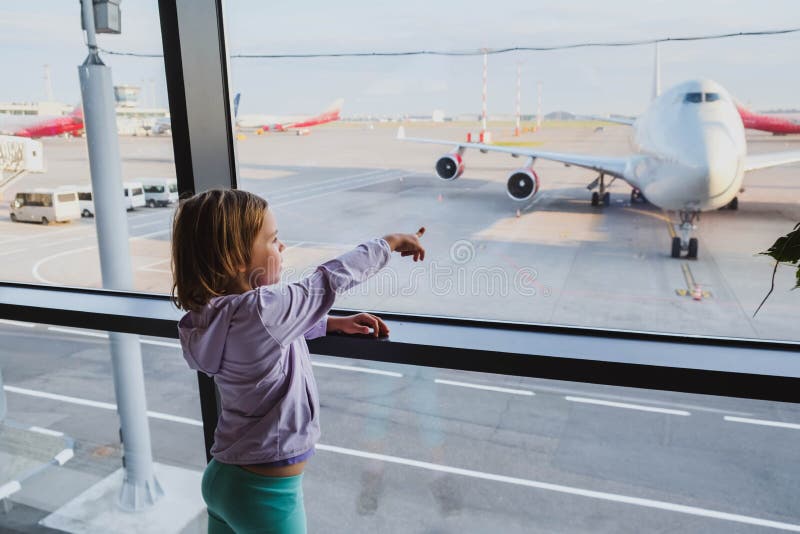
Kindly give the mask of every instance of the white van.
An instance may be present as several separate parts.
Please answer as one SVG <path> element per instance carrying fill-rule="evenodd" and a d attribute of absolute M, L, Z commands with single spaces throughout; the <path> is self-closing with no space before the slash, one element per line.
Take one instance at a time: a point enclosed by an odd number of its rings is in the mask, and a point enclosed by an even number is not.
<path fill-rule="evenodd" d="M 123 182 L 123 186 L 125 199 L 125 204 L 126 210 L 130 211 L 138 207 L 141 207 L 145 205 L 145 197 L 142 182 Z"/>
<path fill-rule="evenodd" d="M 178 192 L 177 179 L 173 178 L 142 178 L 138 180 L 143 186 L 145 197 L 145 202 L 147 206 L 153 208 L 157 206 L 161 207 L 165 207 L 178 201 Z"/>
<path fill-rule="evenodd" d="M 90 185 L 84 185 L 80 186 L 76 186 L 76 189 L 78 197 L 81 217 L 94 217 L 95 212 L 93 199 L 92 190 Z"/>
<path fill-rule="evenodd" d="M 80 211 L 77 193 L 74 189 L 33 189 L 35 190 L 18 192 L 10 205 L 10 217 L 12 221 L 36 221 L 46 225 L 52 222 L 67 222 L 80 218 Z"/>

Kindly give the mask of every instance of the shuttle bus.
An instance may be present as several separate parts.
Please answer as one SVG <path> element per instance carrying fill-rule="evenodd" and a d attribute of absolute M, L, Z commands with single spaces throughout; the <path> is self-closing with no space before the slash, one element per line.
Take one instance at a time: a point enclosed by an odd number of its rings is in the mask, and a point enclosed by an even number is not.
<path fill-rule="evenodd" d="M 65 189 L 36 189 L 29 191 L 18 192 L 10 205 L 10 219 L 15 222 L 21 221 L 38 222 L 46 225 L 52 222 L 68 222 L 81 217 L 77 192 L 73 189 Z"/>
<path fill-rule="evenodd" d="M 125 204 L 126 210 L 131 211 L 138 207 L 141 207 L 145 205 L 145 196 L 142 183 L 140 182 L 123 182 L 123 186 L 125 199 Z"/>
<path fill-rule="evenodd" d="M 177 179 L 173 178 L 142 178 L 138 180 L 143 186 L 145 197 L 145 202 L 148 207 L 165 207 L 178 201 L 178 192 Z"/>

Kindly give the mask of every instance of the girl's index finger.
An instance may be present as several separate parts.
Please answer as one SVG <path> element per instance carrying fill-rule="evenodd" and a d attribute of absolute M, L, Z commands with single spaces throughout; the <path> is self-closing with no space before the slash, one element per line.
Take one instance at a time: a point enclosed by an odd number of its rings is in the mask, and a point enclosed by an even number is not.
<path fill-rule="evenodd" d="M 422 237 L 422 236 L 425 232 L 425 227 L 420 227 L 420 228 L 416 233 L 417 237 Z"/>

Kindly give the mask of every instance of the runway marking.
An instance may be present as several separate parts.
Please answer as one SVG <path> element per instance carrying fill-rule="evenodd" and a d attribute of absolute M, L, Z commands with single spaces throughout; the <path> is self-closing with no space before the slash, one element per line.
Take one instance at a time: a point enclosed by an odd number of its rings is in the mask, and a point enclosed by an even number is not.
<path fill-rule="evenodd" d="M 800 532 L 800 525 L 769 520 L 754 517 L 668 502 L 584 489 L 575 487 L 489 473 L 393 456 L 322 444 L 317 443 L 316 449 L 356 457 L 376 460 L 418 468 L 492 481 L 601 500 L 691 515 L 771 528 Z"/>
<path fill-rule="evenodd" d="M 163 259 L 138 267 L 137 270 L 153 272 L 167 273 L 171 273 L 171 270 L 160 269 L 156 269 L 152 268 L 153 266 L 165 263 L 169 263 L 170 259 Z"/>
<path fill-rule="evenodd" d="M 362 367 L 350 366 L 318 362 L 312 362 L 312 365 L 317 367 L 330 368 L 342 370 L 373 374 L 402 378 L 403 374 L 395 372 L 386 371 Z"/>
<path fill-rule="evenodd" d="M 108 334 L 96 332 L 88 332 L 88 331 L 70 328 L 59 327 L 49 326 L 47 330 L 56 332 L 87 336 L 88 337 L 103 338 L 107 339 L 109 337 Z"/>
<path fill-rule="evenodd" d="M 0 500 L 6 499 L 13 494 L 21 490 L 21 484 L 17 480 L 13 480 L 1 486 L 0 487 Z"/>
<path fill-rule="evenodd" d="M 689 416 L 692 414 L 687 411 L 659 408 L 634 404 L 600 400 L 587 398 L 566 396 L 565 399 L 571 402 L 583 403 L 607 406 L 642 411 L 684 416 Z"/>
<path fill-rule="evenodd" d="M 317 443 L 315 447 L 319 450 L 355 457 L 369 459 L 479 479 L 509 484 L 618 503 L 740 523 L 795 532 L 800 532 L 800 525 L 775 521 L 754 517 L 668 502 L 584 489 L 575 487 L 454 467 L 400 457 Z M 9 392 L 111 410 L 116 410 L 116 405 L 71 397 L 40 392 L 12 386 L 3 386 Z M 202 421 L 185 417 L 147 411 L 149 417 L 198 427 L 202 427 Z"/>
<path fill-rule="evenodd" d="M 317 443 L 316 449 L 359 458 L 364 458 L 451 474 L 521 486 L 594 499 L 703 517 L 796 532 L 800 532 L 800 525 L 769 520 L 760 518 L 656 500 L 591 490 L 557 484 L 478 471 L 406 458 Z M 11 386 L 3 386 L 8 392 L 110 410 L 116 410 L 116 405 L 109 403 L 92 401 L 64 395 L 57 395 Z M 199 427 L 204 426 L 202 421 L 185 417 L 148 411 L 147 415 L 152 418 Z"/>
<path fill-rule="evenodd" d="M 155 224 L 164 224 L 170 222 L 166 220 L 156 220 L 149 222 L 135 225 L 131 225 L 130 228 L 132 229 L 136 229 Z"/>
<path fill-rule="evenodd" d="M 674 239 L 676 237 L 678 237 L 675 231 L 674 226 L 671 220 L 667 220 L 667 226 L 670 237 Z"/>
<path fill-rule="evenodd" d="M 435 379 L 434 382 L 440 384 L 484 390 L 518 395 L 531 396 L 535 395 L 534 391 L 507 388 L 495 386 L 490 386 L 470 383 L 447 380 L 439 379 Z"/>
<path fill-rule="evenodd" d="M 688 287 L 676 289 L 676 293 L 680 296 L 688 296 L 696 299 L 699 292 L 700 298 L 711 298 L 712 294 L 709 290 L 704 290 L 696 283 L 688 263 L 681 263 L 682 272 L 687 286 Z"/>
<path fill-rule="evenodd" d="M 31 328 L 36 326 L 36 323 L 32 323 L 17 321 L 12 320 L 0 319 L 0 324 L 4 324 L 12 326 L 24 327 Z"/>
<path fill-rule="evenodd" d="M 0 256 L 2 256 L 14 254 L 21 252 L 26 252 L 31 249 L 26 248 L 24 249 L 19 249 L 8 251 L 6 251 L 0 252 Z"/>
<path fill-rule="evenodd" d="M 337 191 L 346 190 L 341 188 L 342 185 L 356 183 L 368 183 L 376 178 L 387 174 L 400 172 L 407 173 L 405 170 L 383 169 L 384 170 L 375 171 L 361 175 L 353 176 L 348 176 L 322 182 L 323 183 L 308 185 L 300 188 L 296 191 L 290 191 L 282 194 L 279 192 L 271 196 L 270 203 L 279 202 L 282 200 L 299 196 L 304 198 L 308 195 L 308 191 L 329 191 L 333 190 Z"/>
<path fill-rule="evenodd" d="M 49 393 L 12 386 L 7 385 L 3 387 L 5 391 L 33 397 L 56 401 L 108 410 L 117 411 L 117 404 L 89 400 L 75 397 Z M 146 411 L 148 417 L 156 419 L 202 427 L 202 421 L 185 417 L 168 414 L 152 411 Z"/>
<path fill-rule="evenodd" d="M 269 200 L 271 201 L 275 196 L 288 196 L 282 193 L 289 193 L 289 197 L 299 191 L 307 191 L 308 189 L 321 184 L 322 186 L 335 184 L 341 182 L 366 177 L 364 176 L 375 175 L 394 170 L 389 168 L 380 168 L 352 175 L 339 176 L 316 183 L 295 185 L 276 190 Z"/>
<path fill-rule="evenodd" d="M 728 416 L 724 416 L 725 421 L 767 426 L 791 429 L 796 430 L 800 430 L 800 424 L 780 422 L 776 421 L 754 419 Z"/>
<path fill-rule="evenodd" d="M 32 426 L 27 429 L 29 430 L 38 433 L 55 437 L 62 437 L 65 435 L 61 432 L 57 431 L 36 426 Z"/>
<path fill-rule="evenodd" d="M 277 207 L 282 207 L 294 204 L 303 201 L 312 200 L 362 187 L 386 182 L 396 180 L 404 174 L 400 174 L 398 175 L 391 176 L 378 180 L 370 180 L 367 182 L 355 184 L 349 187 L 340 188 L 324 192 L 318 194 L 304 195 L 295 199 L 276 203 L 270 205 Z"/>

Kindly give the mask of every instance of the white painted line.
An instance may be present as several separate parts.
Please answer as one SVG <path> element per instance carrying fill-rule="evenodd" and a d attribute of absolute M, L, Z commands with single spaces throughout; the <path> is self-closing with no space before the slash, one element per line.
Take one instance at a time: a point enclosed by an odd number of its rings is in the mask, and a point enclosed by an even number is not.
<path fill-rule="evenodd" d="M 800 532 L 800 525 L 780 522 L 742 515 L 654 500 L 596 491 L 520 478 L 499 475 L 426 462 L 317 443 L 316 449 L 350 456 L 370 459 L 480 479 L 511 484 L 607 501 L 692 515 L 796 532 Z"/>
<path fill-rule="evenodd" d="M 6 499 L 11 495 L 17 492 L 22 488 L 19 482 L 14 480 L 0 486 L 0 500 Z"/>
<path fill-rule="evenodd" d="M 131 229 L 136 229 L 156 224 L 167 224 L 167 220 L 157 220 L 149 222 L 133 225 L 130 226 Z"/>
<path fill-rule="evenodd" d="M 64 251 L 44 257 L 35 263 L 32 269 L 32 273 L 36 280 L 47 285 L 60 285 L 46 279 L 40 275 L 39 270 L 44 263 L 56 258 L 75 253 L 96 249 L 96 246 L 92 246 L 86 247 Z"/>
<path fill-rule="evenodd" d="M 116 404 L 89 400 L 80 398 L 37 391 L 19 387 L 5 385 L 4 390 L 11 393 L 15 393 L 40 398 L 74 404 L 115 411 L 117 410 Z M 152 411 L 148 411 L 147 414 L 150 418 L 163 420 L 202 427 L 202 421 L 184 417 Z"/>
<path fill-rule="evenodd" d="M 46 435 L 57 437 L 63 437 L 64 433 L 57 431 L 36 426 L 32 426 L 28 428 L 31 431 Z"/>
<path fill-rule="evenodd" d="M 157 419 L 200 427 L 204 426 L 203 425 L 203 421 L 179 416 L 177 416 L 163 413 L 159 412 L 148 411 L 147 414 L 149 418 Z"/>
<path fill-rule="evenodd" d="M 500 387 L 453 381 L 438 379 L 434 379 L 435 383 L 477 389 L 497 392 L 520 395 L 529 396 L 536 395 L 531 390 L 523 390 Z"/>
<path fill-rule="evenodd" d="M 90 337 L 101 338 L 108 339 L 108 334 L 104 333 L 94 332 L 78 329 L 58 327 L 51 327 L 53 326 L 47 328 L 47 330 L 56 332 L 72 334 L 85 336 Z"/>
<path fill-rule="evenodd" d="M 109 410 L 116 410 L 116 404 L 94 401 L 61 395 L 42 392 L 14 386 L 5 385 L 4 390 L 8 392 L 52 400 L 87 406 Z"/>
<path fill-rule="evenodd" d="M 353 184 L 349 187 L 345 187 L 327 192 L 316 194 L 305 195 L 299 198 L 276 203 L 269 205 L 276 207 L 283 207 L 305 201 L 314 200 L 334 194 L 345 192 L 349 190 L 361 187 L 365 187 L 371 185 L 375 185 L 389 181 L 397 180 L 401 175 L 396 175 L 377 180 L 371 180 L 366 183 Z"/>
<path fill-rule="evenodd" d="M 314 183 L 306 183 L 282 188 L 273 192 L 268 199 L 270 203 L 277 197 L 286 196 L 290 196 L 294 194 L 299 190 L 306 192 L 320 186 L 328 186 L 364 177 L 388 172 L 394 170 L 387 168 L 381 168 L 357 174 L 351 175 L 340 176 Z"/>
<path fill-rule="evenodd" d="M 129 241 L 133 241 L 150 237 L 171 233 L 171 228 L 169 229 L 163 230 L 149 233 L 135 236 L 130 238 Z"/>
<path fill-rule="evenodd" d="M 800 525 L 767 520 L 759 518 L 666 502 L 596 491 L 520 478 L 494 474 L 386 455 L 318 443 L 316 449 L 356 457 L 371 459 L 425 469 L 516 485 L 596 499 L 674 512 L 796 532 L 800 532 Z M 5 385 L 4 390 L 40 397 L 109 409 L 116 409 L 115 405 L 28 390 Z M 150 417 L 202 427 L 202 421 L 155 412 L 147 412 Z M 0 499 L 4 498 L 2 490 L 9 484 L 0 488 Z M 9 493 L 20 490 L 17 482 L 17 488 Z"/>
<path fill-rule="evenodd" d="M 788 423 L 775 421 L 754 419 L 738 417 L 726 416 L 724 418 L 725 421 L 752 424 L 757 425 L 768 426 L 791 429 L 796 430 L 800 430 L 800 424 Z"/>
<path fill-rule="evenodd" d="M 318 362 L 312 362 L 312 365 L 318 367 L 330 368 L 342 370 L 373 374 L 402 378 L 403 374 L 395 372 L 386 371 L 368 368 L 352 366 L 349 366 Z"/>
<path fill-rule="evenodd" d="M 106 333 L 92 332 L 84 330 L 78 329 L 58 327 L 48 327 L 47 329 L 51 331 L 98 338 L 108 339 L 109 335 Z M 139 338 L 141 344 L 169 347 L 172 348 L 181 348 L 180 343 L 172 342 L 166 342 Z"/>
<path fill-rule="evenodd" d="M 628 409 L 667 414 L 685 416 L 690 416 L 691 412 L 680 410 L 675 410 L 638 405 L 633 404 L 616 402 L 585 398 L 565 396 L 566 401 L 607 406 Z"/>
<path fill-rule="evenodd" d="M 18 253 L 22 252 L 26 252 L 30 249 L 24 248 L 26 249 L 18 249 L 7 251 L 0 252 L 0 256 L 4 256 Z"/>
<path fill-rule="evenodd" d="M 54 459 L 58 464 L 60 466 L 62 466 L 74 456 L 74 452 L 73 449 L 64 449 L 55 456 Z"/>
<path fill-rule="evenodd" d="M 0 319 L 0 324 L 10 325 L 11 326 L 24 327 L 31 328 L 36 326 L 36 324 L 34 323 L 23 322 L 17 321 L 12 320 Z"/>
<path fill-rule="evenodd" d="M 181 344 L 174 342 L 166 342 L 144 339 L 140 339 L 140 343 L 143 344 L 168 347 L 175 348 L 181 348 Z"/>

